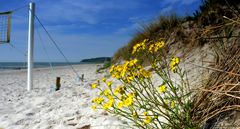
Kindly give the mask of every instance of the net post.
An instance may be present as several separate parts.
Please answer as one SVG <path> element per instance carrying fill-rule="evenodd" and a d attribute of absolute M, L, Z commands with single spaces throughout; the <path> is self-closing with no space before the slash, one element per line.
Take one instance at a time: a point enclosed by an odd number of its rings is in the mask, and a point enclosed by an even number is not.
<path fill-rule="evenodd" d="M 35 3 L 30 3 L 29 6 L 29 24 L 28 39 L 28 73 L 27 88 L 28 91 L 31 91 L 33 87 L 33 72 L 32 70 L 34 66 L 33 61 L 34 61 L 33 57 L 34 53 L 33 55 L 34 50 L 33 52 L 34 46 L 34 24 L 35 8 Z"/>
<path fill-rule="evenodd" d="M 10 27 L 11 21 L 11 17 L 10 19 L 11 12 L 8 16 L 8 26 L 7 39 L 8 44 L 10 41 L 10 37 L 11 25 Z"/>

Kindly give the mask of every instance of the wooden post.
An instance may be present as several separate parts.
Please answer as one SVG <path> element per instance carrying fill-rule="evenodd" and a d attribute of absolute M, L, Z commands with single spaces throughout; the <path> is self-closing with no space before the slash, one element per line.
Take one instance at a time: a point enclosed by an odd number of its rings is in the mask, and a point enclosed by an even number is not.
<path fill-rule="evenodd" d="M 61 85 L 60 81 L 61 79 L 62 78 L 58 77 L 56 79 L 56 87 L 55 91 L 61 90 L 60 89 Z"/>
<path fill-rule="evenodd" d="M 82 74 L 81 80 L 83 83 L 84 78 L 84 74 Z"/>

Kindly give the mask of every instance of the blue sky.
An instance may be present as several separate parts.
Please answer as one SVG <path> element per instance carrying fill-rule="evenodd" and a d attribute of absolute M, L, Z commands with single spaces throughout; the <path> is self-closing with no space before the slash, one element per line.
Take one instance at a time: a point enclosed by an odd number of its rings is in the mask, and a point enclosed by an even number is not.
<path fill-rule="evenodd" d="M 80 61 L 81 59 L 88 58 L 106 56 L 112 56 L 117 49 L 125 45 L 142 25 L 150 22 L 157 18 L 160 15 L 166 15 L 175 12 L 181 16 L 190 15 L 198 8 L 201 3 L 201 0 L 35 0 L 36 4 L 36 13 L 48 30 L 52 36 L 58 43 L 60 47 L 70 61 Z M 27 50 L 28 12 L 27 7 L 24 8 L 13 13 L 12 18 L 11 44 L 17 48 L 13 48 L 8 44 L 4 44 L 0 45 L 0 62 L 9 61 L 25 61 L 26 57 L 22 54 Z M 51 61 L 64 61 L 63 58 L 51 43 L 42 29 L 35 20 L 35 61 L 47 61 L 48 59 L 43 49 L 43 43 L 47 50 Z M 0 12 L 12 10 L 27 5 L 31 1 L 27 0 L 0 0 Z M 40 42 L 39 34 L 40 34 L 43 42 Z"/>

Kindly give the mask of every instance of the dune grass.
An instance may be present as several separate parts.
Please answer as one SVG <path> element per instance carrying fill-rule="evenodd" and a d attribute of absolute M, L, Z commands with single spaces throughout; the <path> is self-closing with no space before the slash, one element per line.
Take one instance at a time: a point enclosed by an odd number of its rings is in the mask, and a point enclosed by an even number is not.
<path fill-rule="evenodd" d="M 178 27 L 180 26 L 183 21 L 183 19 L 179 17 L 175 14 L 173 14 L 169 16 L 161 16 L 156 20 L 146 25 L 142 25 L 142 26 L 138 31 L 133 37 L 129 43 L 121 48 L 114 54 L 113 58 L 113 62 L 116 62 L 120 60 L 128 60 L 132 57 L 134 57 L 131 54 L 133 46 L 138 43 L 143 41 L 145 39 L 157 40 L 160 38 L 162 38 L 169 37 L 169 36 L 171 32 L 172 31 Z M 143 56 L 142 58 L 144 58 Z"/>

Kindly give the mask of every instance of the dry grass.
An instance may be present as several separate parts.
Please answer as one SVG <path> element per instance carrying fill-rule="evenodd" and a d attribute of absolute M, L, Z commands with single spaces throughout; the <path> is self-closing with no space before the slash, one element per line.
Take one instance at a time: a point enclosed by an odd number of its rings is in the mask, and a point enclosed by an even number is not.
<path fill-rule="evenodd" d="M 240 41 L 239 34 L 236 36 L 231 36 L 229 37 L 225 36 L 229 33 L 224 33 L 227 31 L 222 31 L 221 34 L 223 36 L 217 35 L 217 38 L 209 38 L 214 41 L 216 47 L 216 44 L 222 44 L 215 48 L 216 52 L 216 60 L 212 67 L 213 72 L 211 74 L 209 78 L 203 86 L 199 88 L 197 93 L 194 97 L 194 103 L 193 101 L 194 106 L 192 111 L 192 115 L 195 122 L 201 125 L 211 122 L 218 118 L 220 115 L 224 115 L 230 111 L 240 110 Z M 238 24 L 232 24 L 232 28 L 234 26 L 235 30 L 233 30 L 232 34 L 240 28 Z M 213 29 L 212 30 L 216 31 L 216 28 L 223 30 L 226 28 L 226 25 L 221 27 L 216 27 Z M 216 123 L 210 123 L 213 125 Z"/>

